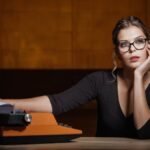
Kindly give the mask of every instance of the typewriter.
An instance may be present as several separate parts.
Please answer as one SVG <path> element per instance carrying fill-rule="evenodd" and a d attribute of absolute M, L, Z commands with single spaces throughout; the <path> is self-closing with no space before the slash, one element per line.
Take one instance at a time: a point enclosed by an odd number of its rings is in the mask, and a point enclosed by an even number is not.
<path fill-rule="evenodd" d="M 80 137 L 82 133 L 82 131 L 77 129 L 72 128 L 68 126 L 57 123 L 57 122 L 53 114 L 49 113 L 40 113 L 42 112 L 30 113 L 30 114 L 20 110 L 15 110 L 13 106 L 9 104 L 5 103 L 0 103 L 0 144 L 4 145 L 9 144 L 27 144 L 46 143 L 67 142 L 71 141 L 72 139 Z"/>

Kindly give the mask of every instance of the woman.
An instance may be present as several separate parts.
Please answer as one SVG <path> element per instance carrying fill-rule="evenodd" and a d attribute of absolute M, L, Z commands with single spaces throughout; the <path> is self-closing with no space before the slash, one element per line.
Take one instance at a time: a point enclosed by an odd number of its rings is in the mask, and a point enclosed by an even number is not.
<path fill-rule="evenodd" d="M 117 69 L 113 70 L 113 74 L 109 71 L 101 71 L 93 73 L 87 76 L 83 79 L 77 84 L 71 88 L 61 93 L 53 95 L 37 97 L 36 98 L 26 99 L 20 101 L 16 100 L 2 100 L 12 104 L 17 108 L 29 111 L 53 112 L 54 114 L 58 114 L 67 111 L 87 102 L 93 99 L 97 100 L 98 111 L 97 132 L 97 136 L 112 136 L 123 137 L 146 138 L 150 138 L 150 70 L 150 47 L 149 49 L 150 34 L 145 26 L 139 18 L 132 16 L 119 20 L 116 25 L 113 31 L 113 42 L 115 46 L 115 53 L 122 65 L 122 69 Z"/>

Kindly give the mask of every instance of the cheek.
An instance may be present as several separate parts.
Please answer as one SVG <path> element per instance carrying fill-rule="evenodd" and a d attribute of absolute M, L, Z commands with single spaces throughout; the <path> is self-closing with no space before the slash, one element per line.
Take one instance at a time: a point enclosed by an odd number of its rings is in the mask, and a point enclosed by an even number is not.
<path fill-rule="evenodd" d="M 127 53 L 125 54 L 123 54 L 119 53 L 118 59 L 119 58 L 121 62 L 126 61 L 128 58 L 129 57 Z"/>
<path fill-rule="evenodd" d="M 139 51 L 139 56 L 142 57 L 140 58 L 144 60 L 147 59 L 148 55 L 148 53 L 147 49 L 142 50 L 144 51 Z"/>
<path fill-rule="evenodd" d="M 121 59 L 122 64 L 128 64 L 129 62 L 129 57 L 122 57 L 122 61 Z"/>
<path fill-rule="evenodd" d="M 121 55 L 121 53 L 118 57 L 120 63 L 123 64 L 127 64 L 129 57 L 126 55 Z"/>
<path fill-rule="evenodd" d="M 139 56 L 141 56 L 141 60 L 143 61 L 147 59 L 148 55 L 148 52 L 144 52 L 146 53 L 143 53 Z"/>

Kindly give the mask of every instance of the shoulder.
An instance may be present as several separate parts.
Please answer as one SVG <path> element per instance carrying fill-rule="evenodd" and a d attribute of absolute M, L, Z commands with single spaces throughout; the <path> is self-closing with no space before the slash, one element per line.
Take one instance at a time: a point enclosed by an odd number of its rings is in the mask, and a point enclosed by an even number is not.
<path fill-rule="evenodd" d="M 114 71 L 111 69 L 105 69 L 93 72 L 92 73 L 88 75 L 88 78 L 95 81 L 96 82 L 106 84 L 115 84 L 117 80 L 117 75 L 121 73 L 122 72 L 122 68 L 119 68 Z"/>
<path fill-rule="evenodd" d="M 112 70 L 110 69 L 103 70 L 105 69 L 101 70 L 99 70 L 91 73 L 87 76 L 89 76 L 97 78 L 98 77 L 99 79 L 99 77 L 112 76 Z"/>
<path fill-rule="evenodd" d="M 112 74 L 112 70 L 111 69 L 107 69 L 105 70 L 100 70 L 93 72 L 88 75 L 87 76 L 88 79 L 93 80 L 97 82 L 105 82 L 106 81 L 114 79 L 113 78 Z"/>

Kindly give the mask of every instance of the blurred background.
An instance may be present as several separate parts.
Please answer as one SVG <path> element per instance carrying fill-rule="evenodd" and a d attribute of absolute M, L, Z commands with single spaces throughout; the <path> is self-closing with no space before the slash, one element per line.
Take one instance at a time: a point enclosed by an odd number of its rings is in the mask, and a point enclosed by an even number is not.
<path fill-rule="evenodd" d="M 102 69 L 113 69 L 112 56 L 113 49 L 112 38 L 112 30 L 117 20 L 130 15 L 138 16 L 143 20 L 148 27 L 150 27 L 150 0 L 125 0 L 123 1 L 117 0 L 42 0 L 0 0 L 0 85 L 0 97 L 5 98 L 22 98 L 47 94 L 51 94 L 59 92 L 68 88 L 74 84 L 87 74 L 94 71 Z M 58 120 L 72 124 L 76 127 L 85 130 L 84 136 L 92 136 L 95 134 L 96 124 L 96 110 L 95 102 L 92 102 L 84 106 L 75 111 L 70 112 L 61 117 L 58 117 Z M 72 117 L 73 113 L 76 117 Z"/>
<path fill-rule="evenodd" d="M 150 26 L 150 0 L 126 0 L 122 1 L 118 0 L 50 0 L 0 0 L 0 68 L 3 69 L 87 69 L 112 68 L 112 63 L 111 58 L 113 47 L 111 39 L 111 33 L 116 21 L 120 18 L 130 15 L 135 15 L 143 19 L 148 26 Z"/>

